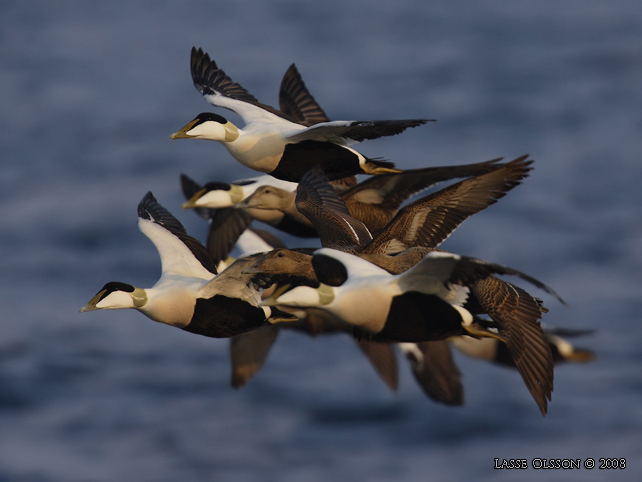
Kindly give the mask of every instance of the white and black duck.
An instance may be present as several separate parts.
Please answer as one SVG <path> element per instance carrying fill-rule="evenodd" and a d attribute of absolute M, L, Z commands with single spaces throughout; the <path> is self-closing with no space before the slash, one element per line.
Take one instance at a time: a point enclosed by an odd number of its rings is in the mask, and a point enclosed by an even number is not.
<path fill-rule="evenodd" d="M 138 205 L 138 224 L 140 229 L 154 244 L 160 256 L 162 273 L 160 278 L 153 287 L 145 289 L 120 282 L 107 283 L 80 312 L 102 309 L 136 309 L 155 321 L 177 327 L 190 332 L 211 337 L 229 337 L 260 327 L 275 311 L 259 306 L 262 293 L 251 284 L 250 276 L 241 274 L 241 270 L 255 262 L 251 257 L 238 260 L 217 276 L 216 264 L 207 251 L 198 241 L 187 235 L 181 223 L 157 202 L 149 192 Z"/>
<path fill-rule="evenodd" d="M 312 126 L 306 126 L 296 119 L 280 111 L 259 102 L 241 86 L 233 81 L 200 49 L 193 48 L 191 55 L 191 72 L 195 87 L 211 105 L 231 110 L 240 116 L 245 124 L 244 128 L 240 128 L 218 114 L 204 112 L 170 137 L 174 139 L 181 138 L 205 139 L 221 142 L 235 159 L 248 167 L 287 181 L 298 181 L 312 165 L 320 164 L 330 179 L 338 179 L 360 173 L 373 174 L 395 172 L 393 163 L 368 158 L 349 147 L 349 143 L 399 134 L 408 128 L 425 124 L 425 119 L 367 121 L 334 121 L 318 123 Z"/>

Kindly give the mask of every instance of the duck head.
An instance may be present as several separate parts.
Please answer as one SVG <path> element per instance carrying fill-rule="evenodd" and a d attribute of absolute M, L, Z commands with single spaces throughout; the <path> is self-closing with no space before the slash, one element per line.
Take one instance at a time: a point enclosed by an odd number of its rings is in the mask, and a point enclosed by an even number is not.
<path fill-rule="evenodd" d="M 90 300 L 88 304 L 81 308 L 80 312 L 92 311 L 102 309 L 114 309 L 141 308 L 147 303 L 147 295 L 144 289 L 135 287 L 126 283 L 116 282 L 109 282 Z"/>
<path fill-rule="evenodd" d="M 169 137 L 172 139 L 190 139 L 188 138 L 203 139 L 224 142 L 231 142 L 235 140 L 239 137 L 239 129 L 232 123 L 220 115 L 206 112 L 198 115 L 195 119 L 191 121 L 180 130 Z"/>
<path fill-rule="evenodd" d="M 244 194 L 241 186 L 219 182 L 211 182 L 206 184 L 203 188 L 198 191 L 186 202 L 182 206 L 183 209 L 196 208 L 206 208 L 215 209 L 231 207 L 242 201 Z"/>

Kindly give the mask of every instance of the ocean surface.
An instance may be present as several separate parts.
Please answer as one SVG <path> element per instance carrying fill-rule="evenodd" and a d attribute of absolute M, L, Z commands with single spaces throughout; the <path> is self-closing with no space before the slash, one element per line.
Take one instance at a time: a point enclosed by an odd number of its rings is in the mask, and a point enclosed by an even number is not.
<path fill-rule="evenodd" d="M 184 481 L 416 481 L 421 480 L 542 481 L 642 480 L 642 75 L 642 3 L 625 1 L 453 2 L 255 1 L 242 2 L 1 2 L 0 31 L 0 250 L 0 481 L 23 482 Z M 282 332 L 263 370 L 246 387 L 234 391 L 229 382 L 228 340 L 209 339 L 155 323 L 133 310 L 77 313 L 107 281 L 117 280 L 148 288 L 159 278 L 158 253 L 136 226 L 138 201 L 150 190 L 198 238 L 204 240 L 207 226 L 193 213 L 181 210 L 180 172 L 200 182 L 230 180 L 254 176 L 215 142 L 171 141 L 168 136 L 209 107 L 190 82 L 190 47 L 201 46 L 233 78 L 263 102 L 276 106 L 281 76 L 294 61 L 313 95 L 332 119 L 434 118 L 438 121 L 398 135 L 358 145 L 363 154 L 394 160 L 402 168 L 469 163 L 529 154 L 536 160 L 533 174 L 497 204 L 465 222 L 442 247 L 517 268 L 549 284 L 565 298 L 567 306 L 525 284 L 548 305 L 547 325 L 596 331 L 573 342 L 598 354 L 594 363 L 559 366 L 548 416 L 542 417 L 517 373 L 456 354 L 466 390 L 466 405 L 450 409 L 428 400 L 415 383 L 406 362 L 400 359 L 401 383 L 395 394 L 380 381 L 348 336 L 310 337 Z M 532 459 L 585 459 L 626 458 L 625 470 L 536 470 Z M 494 470 L 494 459 L 528 459 L 527 470 Z M 290 247 L 305 244 L 285 237 Z"/>

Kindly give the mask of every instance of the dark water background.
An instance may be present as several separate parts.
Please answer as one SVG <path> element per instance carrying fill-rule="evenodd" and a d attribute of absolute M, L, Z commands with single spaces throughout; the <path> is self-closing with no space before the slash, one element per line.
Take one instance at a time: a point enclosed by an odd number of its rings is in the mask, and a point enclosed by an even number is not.
<path fill-rule="evenodd" d="M 459 2 L 324 2 L 1 2 L 0 29 L 0 247 L 1 304 L 0 345 L 0 481 L 135 481 L 218 480 L 222 481 L 561 480 L 640 480 L 642 457 L 642 367 L 640 322 L 642 275 L 642 3 L 621 1 Z M 160 274 L 157 252 L 136 227 L 136 205 L 149 189 L 201 240 L 206 228 L 193 213 L 180 211 L 179 172 L 200 181 L 237 179 L 253 175 L 215 143 L 169 140 L 169 135 L 208 107 L 192 86 L 188 66 L 191 45 L 201 46 L 237 81 L 265 103 L 276 104 L 281 75 L 295 61 L 312 93 L 333 119 L 436 118 L 439 122 L 358 146 L 366 155 L 390 158 L 403 168 L 474 162 L 529 153 L 537 160 L 534 174 L 499 203 L 465 223 L 443 247 L 521 269 L 553 286 L 568 302 L 567 308 L 541 293 L 551 311 L 544 320 L 551 325 L 598 330 L 576 343 L 598 352 L 595 363 L 557 368 L 550 412 L 543 420 L 517 373 L 457 356 L 467 390 L 465 407 L 444 408 L 424 398 L 403 362 L 400 390 L 393 394 L 381 383 L 348 336 L 310 338 L 283 332 L 263 371 L 242 391 L 229 388 L 228 341 L 207 339 L 151 322 L 136 311 L 77 313 L 106 281 L 119 280 L 150 287 Z M 627 457 L 627 470 L 494 471 L 493 458 L 546 458 Z"/>

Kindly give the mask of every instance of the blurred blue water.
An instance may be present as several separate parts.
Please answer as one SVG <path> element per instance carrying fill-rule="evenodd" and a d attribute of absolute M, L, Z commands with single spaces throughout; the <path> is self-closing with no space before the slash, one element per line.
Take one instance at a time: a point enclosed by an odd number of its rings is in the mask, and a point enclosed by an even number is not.
<path fill-rule="evenodd" d="M 642 6 L 628 1 L 520 2 L 373 2 L 367 7 L 358 2 L 332 0 L 320 3 L 274 2 L 91 3 L 87 2 L 3 2 L 0 23 L 0 205 L 3 227 L 0 233 L 3 321 L 0 325 L 0 481 L 207 480 L 325 481 L 330 480 L 514 480 L 515 472 L 493 470 L 493 458 L 548 458 L 627 457 L 627 470 L 607 473 L 609 480 L 639 480 L 642 382 L 639 318 L 642 307 L 642 162 Z M 148 189 L 185 224 L 189 232 L 203 239 L 206 227 L 192 213 L 180 211 L 179 172 L 200 180 L 232 180 L 252 175 L 216 143 L 169 141 L 169 135 L 208 107 L 191 84 L 188 62 L 191 45 L 201 46 L 235 79 L 262 101 L 276 106 L 280 76 L 295 61 L 311 91 L 333 119 L 430 117 L 439 122 L 358 146 L 366 155 L 390 158 L 403 168 L 474 162 L 529 153 L 537 160 L 533 175 L 500 203 L 466 222 L 443 247 L 512 266 L 544 280 L 563 295 L 567 308 L 544 296 L 550 311 L 544 320 L 552 325 L 598 330 L 578 343 L 599 353 L 596 363 L 557 368 L 550 412 L 543 420 L 517 374 L 458 356 L 466 388 L 466 406 L 446 409 L 425 399 L 403 363 L 399 393 L 389 393 L 347 337 L 308 338 L 283 332 L 263 371 L 242 391 L 230 389 L 227 341 L 207 339 L 154 323 L 135 312 L 76 313 L 106 281 L 119 280 L 150 287 L 159 275 L 158 255 L 136 226 L 136 205 Z M 604 480 L 604 471 L 528 471 L 518 473 L 521 480 Z"/>

